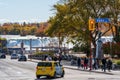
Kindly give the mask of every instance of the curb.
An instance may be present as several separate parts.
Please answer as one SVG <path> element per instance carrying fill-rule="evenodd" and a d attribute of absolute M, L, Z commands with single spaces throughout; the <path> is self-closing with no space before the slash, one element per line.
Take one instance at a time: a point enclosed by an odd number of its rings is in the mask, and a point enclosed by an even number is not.
<path fill-rule="evenodd" d="M 113 73 L 103 72 L 95 71 L 83 70 L 75 68 L 71 68 L 71 67 L 64 66 L 64 68 L 75 70 L 83 71 L 88 72 L 101 73 L 103 74 L 114 75 Z"/>
<path fill-rule="evenodd" d="M 38 63 L 38 61 L 26 60 L 28 61 Z"/>

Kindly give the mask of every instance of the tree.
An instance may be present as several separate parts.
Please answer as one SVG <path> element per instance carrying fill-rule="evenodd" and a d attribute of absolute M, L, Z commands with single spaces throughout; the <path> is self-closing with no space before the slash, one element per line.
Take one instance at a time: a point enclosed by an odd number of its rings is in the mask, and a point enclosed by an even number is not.
<path fill-rule="evenodd" d="M 96 49 L 96 40 L 97 40 L 103 36 L 109 31 L 111 30 L 113 33 L 114 34 L 113 30 L 113 26 L 115 26 L 116 29 L 117 30 L 118 27 L 116 26 L 119 13 L 120 13 L 120 0 L 60 0 L 60 3 L 55 4 L 54 7 L 55 12 L 56 10 L 56 15 L 54 17 L 50 18 L 50 23 L 51 25 L 47 32 L 48 35 L 55 35 L 61 33 L 62 33 L 62 35 L 69 37 L 68 40 L 73 42 L 77 41 L 80 42 L 80 41 L 85 43 L 87 44 L 89 43 L 90 45 L 90 39 L 91 39 L 94 46 Z M 93 31 L 89 31 L 88 28 L 88 21 L 90 18 L 94 18 L 92 19 L 99 18 L 113 18 L 113 23 L 109 23 L 110 26 L 107 26 L 107 27 L 106 31 L 102 32 L 99 29 L 99 28 L 98 24 L 95 25 L 96 29 Z M 116 37 L 118 34 L 118 32 L 116 31 Z M 82 30 L 85 29 L 84 31 Z"/>
<path fill-rule="evenodd" d="M 5 52 L 7 48 L 6 49 L 7 40 L 5 38 L 1 38 L 0 36 L 0 48 L 1 52 Z"/>

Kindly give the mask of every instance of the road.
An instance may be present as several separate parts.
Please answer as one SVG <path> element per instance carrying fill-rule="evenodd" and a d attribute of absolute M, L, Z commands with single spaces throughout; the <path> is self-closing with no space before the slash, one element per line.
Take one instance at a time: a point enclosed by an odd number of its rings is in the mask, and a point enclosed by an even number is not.
<path fill-rule="evenodd" d="M 35 78 L 35 69 L 36 63 L 30 62 L 18 62 L 17 60 L 5 59 L 0 59 L 0 80 L 34 80 Z"/>
<path fill-rule="evenodd" d="M 0 80 L 37 80 L 35 76 L 36 64 L 38 63 L 30 62 L 31 61 L 23 62 L 19 62 L 16 60 L 11 60 L 8 56 L 7 59 L 0 59 Z M 112 75 L 104 74 L 89 72 L 74 70 L 65 68 L 65 76 L 64 78 L 48 79 L 44 77 L 42 77 L 42 80 L 47 80 L 45 79 L 50 80 L 120 80 L 120 76 L 118 75 Z"/>

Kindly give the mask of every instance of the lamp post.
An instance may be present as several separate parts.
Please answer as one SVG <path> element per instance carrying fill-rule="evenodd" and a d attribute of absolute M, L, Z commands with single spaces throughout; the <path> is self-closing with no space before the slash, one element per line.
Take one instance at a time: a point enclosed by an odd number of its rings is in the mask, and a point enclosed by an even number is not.
<path fill-rule="evenodd" d="M 0 40 L 0 49 L 1 47 L 0 52 L 2 52 L 3 48 L 2 39 L 3 29 L 1 28 Z"/>
<path fill-rule="evenodd" d="M 32 39 L 30 39 L 30 54 L 32 54 Z"/>
<path fill-rule="evenodd" d="M 41 43 L 42 41 L 41 51 L 43 51 L 43 36 L 41 36 Z"/>
<path fill-rule="evenodd" d="M 22 39 L 21 46 L 22 54 L 24 54 L 23 48 L 24 50 L 24 44 Z"/>
<path fill-rule="evenodd" d="M 2 40 L 0 36 L 0 51 L 2 54 Z"/>

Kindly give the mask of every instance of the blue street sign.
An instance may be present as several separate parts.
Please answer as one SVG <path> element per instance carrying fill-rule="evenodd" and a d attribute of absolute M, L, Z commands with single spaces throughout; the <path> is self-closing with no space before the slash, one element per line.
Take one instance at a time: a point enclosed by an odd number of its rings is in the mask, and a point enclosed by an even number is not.
<path fill-rule="evenodd" d="M 110 21 L 110 19 L 108 18 L 97 18 L 95 19 L 96 23 L 100 22 L 104 22 L 109 23 Z"/>

